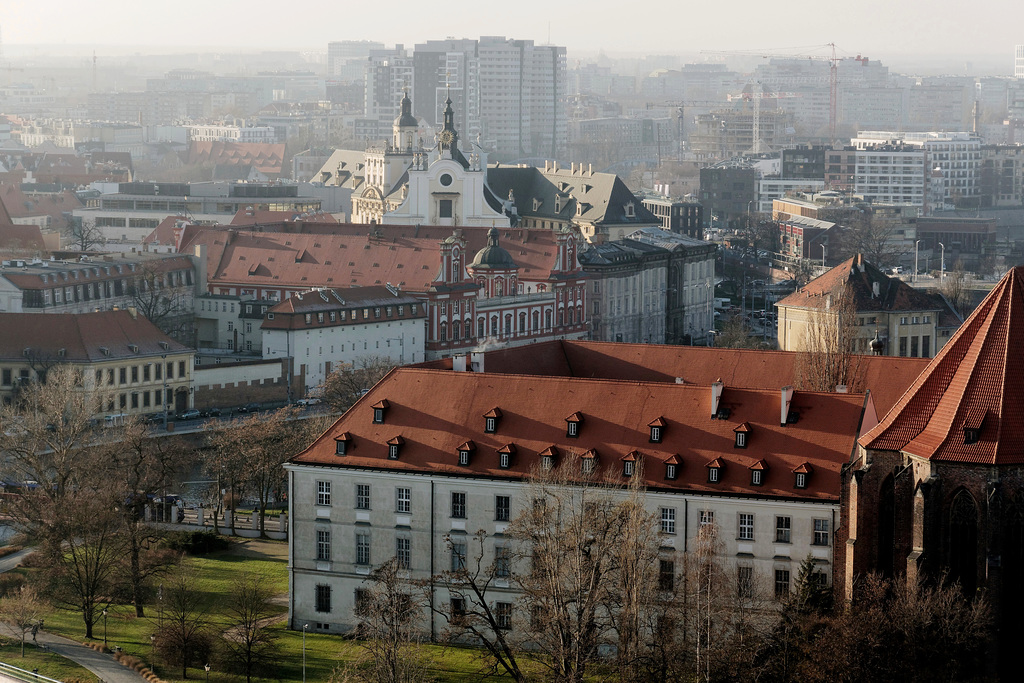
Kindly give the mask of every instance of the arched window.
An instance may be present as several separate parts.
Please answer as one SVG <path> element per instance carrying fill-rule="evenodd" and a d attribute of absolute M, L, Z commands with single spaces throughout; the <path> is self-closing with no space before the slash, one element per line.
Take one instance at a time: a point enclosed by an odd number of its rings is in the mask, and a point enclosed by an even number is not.
<path fill-rule="evenodd" d="M 506 314 L 504 321 L 504 333 L 507 337 L 512 335 L 512 314 Z"/>
<path fill-rule="evenodd" d="M 466 339 L 471 339 L 473 335 L 472 334 L 472 321 L 466 321 L 465 326 L 465 335 Z"/>
<path fill-rule="evenodd" d="M 447 323 L 441 323 L 439 327 L 439 337 L 441 342 L 447 342 Z"/>
<path fill-rule="evenodd" d="M 545 329 L 550 330 L 552 326 L 552 312 L 550 309 L 545 311 Z"/>
<path fill-rule="evenodd" d="M 460 337 L 461 329 L 461 325 L 458 321 L 452 322 L 451 331 L 452 341 L 458 341 Z"/>
<path fill-rule="evenodd" d="M 540 316 L 539 311 L 534 311 L 532 314 L 532 328 L 534 332 L 539 331 L 540 327 Z"/>
<path fill-rule="evenodd" d="M 504 280 L 500 277 L 495 279 L 495 296 L 503 296 L 504 290 Z"/>
<path fill-rule="evenodd" d="M 497 316 L 493 315 L 490 322 L 490 332 L 492 336 L 497 336 L 499 333 L 499 320 Z"/>
<path fill-rule="evenodd" d="M 977 589 L 978 511 L 974 498 L 965 490 L 960 490 L 954 497 L 949 509 L 948 561 L 950 581 L 958 581 L 965 596 L 972 597 Z"/>
<path fill-rule="evenodd" d="M 518 332 L 523 335 L 526 331 L 526 316 L 525 312 L 519 314 L 519 321 Z"/>
<path fill-rule="evenodd" d="M 481 316 L 478 319 L 478 337 L 483 339 L 486 335 L 485 326 L 485 318 Z"/>

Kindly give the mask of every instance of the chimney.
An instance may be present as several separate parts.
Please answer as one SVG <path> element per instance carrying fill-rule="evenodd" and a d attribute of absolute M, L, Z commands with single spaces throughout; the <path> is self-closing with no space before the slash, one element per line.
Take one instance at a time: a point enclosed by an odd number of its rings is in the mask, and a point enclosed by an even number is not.
<path fill-rule="evenodd" d="M 133 306 L 129 306 L 127 309 L 133 319 L 137 320 L 138 318 L 138 312 L 137 308 Z"/>
<path fill-rule="evenodd" d="M 483 373 L 484 371 L 484 352 L 473 352 L 471 355 L 471 363 L 473 371 Z"/>
<path fill-rule="evenodd" d="M 711 417 L 714 418 L 718 412 L 720 401 L 724 388 L 724 384 L 719 380 L 711 384 Z"/>
<path fill-rule="evenodd" d="M 593 167 L 592 163 L 589 163 L 588 166 L 588 175 L 591 176 L 593 175 Z"/>
<path fill-rule="evenodd" d="M 453 371 L 458 372 L 467 372 L 467 357 L 464 355 L 457 355 L 453 357 Z"/>
<path fill-rule="evenodd" d="M 780 425 L 784 427 L 787 423 L 791 402 L 793 397 L 794 389 L 792 385 L 788 385 L 781 389 L 781 404 Z"/>
<path fill-rule="evenodd" d="M 880 284 L 877 280 L 872 283 L 872 290 L 874 299 L 880 297 Z"/>
<path fill-rule="evenodd" d="M 193 262 L 195 270 L 194 276 L 195 288 L 194 295 L 200 295 L 206 291 L 207 286 L 208 268 L 207 245 L 203 244 L 198 244 L 194 246 L 194 255 Z"/>

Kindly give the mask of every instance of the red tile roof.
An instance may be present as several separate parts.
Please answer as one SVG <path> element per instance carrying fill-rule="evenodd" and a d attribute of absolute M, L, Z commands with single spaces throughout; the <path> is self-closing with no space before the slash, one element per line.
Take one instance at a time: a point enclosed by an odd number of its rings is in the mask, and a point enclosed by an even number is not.
<path fill-rule="evenodd" d="M 251 165 L 266 176 L 276 176 L 282 174 L 285 151 L 285 144 L 229 142 L 217 141 L 191 141 L 189 148 L 187 163 L 191 165 L 203 164 L 222 165 Z"/>
<path fill-rule="evenodd" d="M 655 488 L 835 501 L 839 497 L 840 470 L 853 454 L 865 395 L 795 392 L 791 409 L 801 414 L 796 424 L 779 425 L 780 396 L 778 391 L 726 388 L 721 401 L 731 409 L 730 420 L 712 420 L 710 388 L 660 383 L 554 377 L 500 375 L 405 367 L 392 371 L 292 463 L 506 478 L 524 478 L 539 461 L 539 454 L 553 446 L 561 452 L 595 452 L 601 473 L 615 481 L 623 482 L 620 459 L 631 453 L 642 459 L 648 485 Z M 565 411 L 573 409 L 588 416 L 577 438 L 566 438 Z M 746 469 L 761 459 L 769 466 L 762 486 L 752 487 Z M 734 427 L 745 421 L 754 426 L 746 449 L 735 449 Z M 719 483 L 708 483 L 705 464 L 716 459 L 728 464 Z M 660 415 L 666 420 L 662 443 L 650 443 L 648 423 Z M 806 489 L 796 489 L 793 471 L 806 462 L 814 466 Z M 457 465 L 457 450 L 469 440 L 477 446 L 468 467 Z M 509 469 L 499 468 L 497 452 L 512 444 L 518 453 Z M 398 460 L 388 460 L 387 441 L 400 434 L 405 442 Z M 495 433 L 486 433 L 484 415 L 496 407 L 502 414 Z M 335 439 L 345 433 L 350 435 L 348 455 L 336 456 Z M 371 406 L 388 404 L 383 424 L 374 424 Z M 665 462 L 681 462 L 676 480 L 666 480 Z"/>
<path fill-rule="evenodd" d="M 1024 267 L 1016 267 L 1010 270 L 936 356 L 892 410 L 859 441 L 868 449 L 901 451 L 927 459 L 952 462 L 1018 465 L 1024 463 L 1024 358 L 1020 341 L 1024 338 Z M 963 431 L 981 423 L 977 443 L 966 444 Z"/>
<path fill-rule="evenodd" d="M 845 287 L 853 294 L 856 311 L 916 311 L 925 310 L 944 311 L 947 307 L 941 298 L 918 290 L 895 278 L 888 277 L 858 254 L 841 263 L 778 302 L 778 307 L 813 308 L 824 308 L 830 294 L 840 287 Z M 874 294 L 874 285 L 878 285 L 878 296 Z"/>
<path fill-rule="evenodd" d="M 286 223 L 293 222 L 300 217 L 305 222 L 319 222 L 333 224 L 338 222 L 334 216 L 328 213 L 312 213 L 306 214 L 293 211 L 269 211 L 246 209 L 240 209 L 232 218 L 230 224 L 234 226 L 264 225 L 275 223 Z"/>
<path fill-rule="evenodd" d="M 582 341 L 553 341 L 522 347 L 490 351 L 485 354 L 484 372 L 570 377 L 584 377 L 672 383 L 679 381 L 685 384 L 707 386 L 720 379 L 727 387 L 777 389 L 789 385 L 798 386 L 798 354 L 792 352 Z M 928 364 L 928 359 L 878 356 L 861 356 L 861 390 L 870 390 L 874 405 L 879 414 L 884 414 L 894 405 Z M 452 368 L 451 358 L 423 363 L 422 367 Z"/>
<path fill-rule="evenodd" d="M 32 355 L 39 358 L 62 359 L 68 362 L 87 362 L 179 352 L 187 349 L 166 335 L 142 316 L 134 316 L 126 310 L 76 314 L 0 313 L 0 359 L 20 361 L 24 358 L 24 349 L 32 349 Z M 138 352 L 132 350 L 129 345 L 138 345 Z M 110 350 L 110 357 L 104 354 L 102 348 Z M 167 344 L 167 350 L 160 346 L 161 341 Z M 65 355 L 58 354 L 62 348 Z"/>
<path fill-rule="evenodd" d="M 46 248 L 40 227 L 36 225 L 23 225 L 5 224 L 0 220 L 0 250 L 15 252 L 23 252 L 27 251 L 40 252 L 45 251 Z"/>

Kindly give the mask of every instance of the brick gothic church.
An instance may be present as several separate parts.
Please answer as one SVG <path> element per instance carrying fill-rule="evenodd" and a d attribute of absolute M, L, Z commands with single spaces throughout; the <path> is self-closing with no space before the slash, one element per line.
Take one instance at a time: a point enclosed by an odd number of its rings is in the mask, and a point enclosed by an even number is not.
<path fill-rule="evenodd" d="M 1024 633 L 1024 621 L 1020 617 L 1024 603 L 1024 267 L 1015 267 L 998 284 L 880 423 L 860 438 L 858 451 L 843 477 L 842 500 L 844 523 L 836 532 L 836 595 L 852 596 L 856 578 L 872 571 L 901 580 L 933 579 L 944 575 L 959 582 L 968 597 L 982 590 L 993 607 L 996 641 L 991 652 L 1003 678 L 1016 667 L 1016 650 Z"/>

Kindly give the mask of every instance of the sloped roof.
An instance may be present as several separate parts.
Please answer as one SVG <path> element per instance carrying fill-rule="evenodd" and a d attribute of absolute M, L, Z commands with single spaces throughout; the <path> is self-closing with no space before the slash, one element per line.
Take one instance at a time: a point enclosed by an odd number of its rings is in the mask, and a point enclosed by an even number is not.
<path fill-rule="evenodd" d="M 300 219 L 307 222 L 338 223 L 337 219 L 329 213 L 312 213 L 304 214 L 293 211 L 269 211 L 246 209 L 239 209 L 232 218 L 230 225 L 239 226 L 293 222 Z"/>
<path fill-rule="evenodd" d="M 276 314 L 273 319 L 265 318 L 261 325 L 261 329 L 312 329 L 357 323 L 354 314 L 351 320 L 312 320 L 308 325 L 303 319 L 305 314 L 320 313 L 367 307 L 404 306 L 401 313 L 396 310 L 382 319 L 373 318 L 374 323 L 397 321 L 405 319 L 426 317 L 426 308 L 420 308 L 414 313 L 411 305 L 419 303 L 419 299 L 412 295 L 401 292 L 393 292 L 384 286 L 372 286 L 341 289 L 313 290 L 289 297 L 270 308 L 268 312 Z"/>
<path fill-rule="evenodd" d="M 0 359 L 22 361 L 25 349 L 31 349 L 32 357 L 73 362 L 105 361 L 118 358 L 155 355 L 185 351 L 186 347 L 167 336 L 141 315 L 135 316 L 126 310 L 75 314 L 0 313 Z M 138 345 L 138 353 L 130 349 L 131 344 Z M 110 356 L 104 354 L 100 348 L 108 348 Z M 160 342 L 167 343 L 167 350 L 161 346 Z M 63 348 L 64 356 L 58 355 Z"/>
<path fill-rule="evenodd" d="M 497 197 L 507 199 L 511 190 L 518 215 L 544 219 L 573 220 L 594 224 L 631 225 L 641 226 L 662 224 L 660 220 L 652 214 L 615 174 L 574 172 L 571 168 L 547 171 L 533 167 L 499 165 L 488 166 L 487 184 Z M 633 216 L 626 216 L 626 205 L 633 203 Z M 561 197 L 559 211 L 555 210 L 555 196 Z M 581 214 L 576 211 L 578 203 L 583 205 Z M 539 203 L 535 209 L 534 200 Z"/>
<path fill-rule="evenodd" d="M 1020 340 L 1024 339 L 1024 267 L 1019 266 L 1010 270 L 935 357 L 893 409 L 859 441 L 867 449 L 902 451 L 915 456 L 939 461 L 1004 465 L 1024 463 L 1024 359 Z M 980 423 L 980 434 L 977 443 L 966 444 L 963 429 Z"/>
<path fill-rule="evenodd" d="M 282 173 L 285 148 L 284 143 L 253 143 L 214 141 L 192 141 L 189 146 L 187 163 L 191 165 L 207 163 L 215 165 L 251 165 L 266 176 L 277 176 Z"/>
<path fill-rule="evenodd" d="M 614 379 L 707 386 L 716 381 L 722 381 L 726 387 L 777 389 L 798 383 L 798 354 L 793 352 L 645 344 L 637 344 L 568 340 L 556 340 L 527 346 L 487 351 L 484 358 L 484 372 L 550 376 Z M 879 356 L 859 356 L 863 388 L 871 392 L 872 400 L 879 414 L 884 414 L 895 404 L 929 363 L 928 359 Z M 421 364 L 422 367 L 452 367 L 451 358 Z"/>
<path fill-rule="evenodd" d="M 25 225 L 5 224 L 0 219 L 0 250 L 17 251 L 42 251 L 46 249 L 40 227 L 36 225 Z"/>
<path fill-rule="evenodd" d="M 554 445 L 563 453 L 596 450 L 600 473 L 623 484 L 621 458 L 635 450 L 643 460 L 646 481 L 651 488 L 829 501 L 839 500 L 840 469 L 852 457 L 865 395 L 796 392 L 792 406 L 801 413 L 798 423 L 779 426 L 780 392 L 727 388 L 721 401 L 732 409 L 729 420 L 711 420 L 711 389 L 662 383 L 472 373 L 404 367 L 392 371 L 307 449 L 292 459 L 292 463 L 523 479 L 539 461 L 539 454 Z M 587 415 L 577 438 L 566 438 L 565 414 L 574 410 Z M 806 490 L 795 488 L 792 470 L 809 461 L 815 470 Z M 762 458 L 769 464 L 763 486 L 751 487 L 748 467 Z M 746 449 L 735 449 L 734 427 L 745 421 L 754 427 Z M 718 457 L 725 464 L 720 483 L 708 483 L 704 464 Z M 498 449 L 513 443 L 518 453 L 509 469 L 498 468 Z M 457 448 L 469 439 L 477 446 L 469 466 L 457 465 Z M 486 433 L 483 415 L 497 405 L 503 414 L 495 433 Z M 661 443 L 650 443 L 649 421 L 662 415 L 666 422 Z M 389 404 L 382 424 L 373 424 L 370 406 L 384 399 Z M 387 442 L 400 435 L 405 443 L 398 460 L 388 460 Z M 664 463 L 677 455 L 682 462 L 676 480 L 666 480 Z M 336 456 L 335 437 L 350 434 L 349 455 Z"/>
<path fill-rule="evenodd" d="M 830 295 L 839 287 L 845 287 L 853 294 L 855 307 L 858 312 L 869 311 L 887 312 L 896 311 L 933 311 L 944 313 L 948 307 L 940 296 L 928 294 L 912 287 L 901 280 L 887 276 L 858 254 L 834 267 L 777 303 L 781 307 L 824 309 Z M 874 285 L 878 284 L 878 297 L 874 293 Z"/>
<path fill-rule="evenodd" d="M 54 194 L 40 194 L 26 195 L 17 184 L 0 184 L 0 202 L 4 207 L 11 218 L 24 218 L 48 215 L 55 221 L 59 221 L 64 213 L 73 211 L 84 206 L 73 192 L 67 191 Z M 0 219 L 4 214 L 0 213 Z"/>

